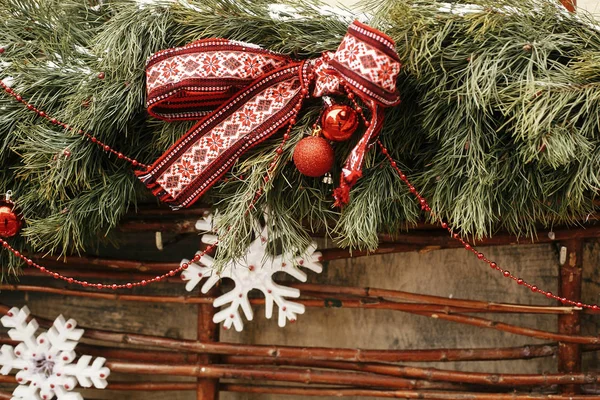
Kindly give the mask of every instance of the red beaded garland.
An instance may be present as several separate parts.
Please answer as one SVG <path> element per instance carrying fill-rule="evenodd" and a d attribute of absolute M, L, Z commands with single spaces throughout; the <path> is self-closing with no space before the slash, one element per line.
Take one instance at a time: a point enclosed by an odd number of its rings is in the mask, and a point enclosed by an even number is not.
<path fill-rule="evenodd" d="M 178 268 L 171 270 L 164 274 L 149 280 L 143 280 L 136 282 L 129 282 L 125 284 L 107 284 L 99 283 L 93 284 L 62 275 L 56 272 L 49 270 L 23 255 L 4 240 L 0 238 L 0 245 L 13 253 L 14 256 L 23 260 L 27 265 L 35 268 L 42 272 L 69 283 L 79 285 L 83 287 L 94 287 L 97 289 L 110 289 L 114 290 L 126 288 L 131 289 L 134 287 L 145 286 L 150 283 L 155 283 L 163 280 L 187 269 L 191 263 L 198 262 L 202 256 L 210 252 L 215 249 L 218 243 L 214 243 L 193 257 L 189 262 L 181 264 Z M 301 108 L 302 98 L 294 108 L 295 112 L 294 116 L 290 119 L 288 127 L 282 141 L 275 152 L 275 156 L 269 166 L 267 173 L 266 178 L 272 173 L 281 157 L 285 143 L 289 140 L 292 127 L 296 121 L 296 117 Z M 257 191 L 246 212 L 250 212 L 263 192 L 263 186 L 257 190 Z M 94 137 L 79 131 L 84 134 L 94 143 L 98 143 L 102 146 L 105 145 Z M 0 80 L 0 85 L 4 87 L 6 92 L 12 95 L 15 93 Z M 138 161 L 122 156 L 134 165 L 138 165 Z M 61 124 L 53 118 L 51 119 L 44 114 L 43 116 L 54 123 Z M 303 93 L 308 97 L 308 90 L 303 89 Z M 117 153 L 110 149 L 121 158 L 122 153 Z M 268 182 L 267 178 L 264 183 Z M 140 163 L 139 165 L 146 166 Z"/>
<path fill-rule="evenodd" d="M 163 280 L 185 269 L 183 265 L 164 274 L 156 277 L 148 281 L 144 280 L 137 282 L 122 284 L 117 284 L 113 283 L 109 284 L 97 283 L 92 283 L 75 279 L 71 277 L 64 276 L 56 272 L 49 270 L 23 255 L 11 246 L 9 243 L 2 239 L 0 239 L 0 244 L 5 248 L 12 252 L 16 257 L 20 258 L 29 265 L 37 269 L 41 272 L 48 274 L 54 278 L 62 280 L 72 284 L 77 284 L 84 287 L 93 287 L 100 290 L 103 289 L 110 289 L 114 290 L 126 288 L 131 289 L 138 286 L 145 286 L 150 282 L 155 283 Z M 198 262 L 202 256 L 211 251 L 217 246 L 214 244 L 209 246 L 204 250 L 192 258 L 191 262 Z"/>
<path fill-rule="evenodd" d="M 52 271 L 36 263 L 36 262 L 20 253 L 17 249 L 13 248 L 8 242 L 0 238 L 0 245 L 11 252 L 16 257 L 21 259 L 29 266 L 36 268 L 41 272 L 48 274 L 56 279 L 62 280 L 71 284 L 76 284 L 85 287 L 94 287 L 99 290 L 104 289 L 110 289 L 114 290 L 121 289 L 131 289 L 138 286 L 145 286 L 149 283 L 155 283 L 163 280 L 185 270 L 193 263 L 200 261 L 201 257 L 215 249 L 218 243 L 215 243 L 209 246 L 204 250 L 194 256 L 189 262 L 181 264 L 178 268 L 173 269 L 164 274 L 149 280 L 144 279 L 138 282 L 129 282 L 125 284 L 108 283 L 110 284 L 98 283 L 92 284 L 86 281 L 82 281 L 74 278 L 62 275 L 57 272 Z M 257 191 L 257 195 L 252 201 L 246 212 L 251 210 L 262 192 L 262 188 Z M 283 148 L 284 144 L 289 138 L 289 131 L 293 128 L 291 123 L 285 136 L 283 141 L 278 148 Z M 274 161 L 280 157 L 280 153 L 276 152 Z M 276 165 L 273 161 L 270 165 Z M 271 172 L 272 168 L 268 170 Z"/>
<path fill-rule="evenodd" d="M 125 156 L 120 157 L 119 154 L 123 154 L 113 149 L 109 146 L 102 142 L 92 135 L 80 129 L 76 130 L 72 127 L 65 123 L 60 121 L 55 118 L 50 116 L 45 112 L 36 108 L 33 104 L 29 103 L 20 95 L 7 85 L 4 81 L 0 80 L 0 85 L 4 90 L 8 94 L 23 104 L 30 110 L 36 112 L 41 117 L 50 122 L 51 124 L 60 126 L 67 130 L 74 132 L 87 138 L 93 143 L 96 144 L 104 150 L 111 153 L 135 166 L 140 166 L 147 169 L 149 166 L 129 157 Z"/>
<path fill-rule="evenodd" d="M 544 291 L 520 278 L 511 274 L 509 270 L 505 270 L 497 265 L 497 263 L 486 258 L 484 254 L 478 251 L 472 246 L 461 238 L 460 235 L 452 230 L 448 223 L 442 221 L 438 218 L 442 227 L 448 231 L 454 239 L 462 243 L 464 248 L 474 253 L 479 259 L 488 264 L 491 268 L 500 272 L 505 277 L 513 280 L 518 284 L 527 287 L 533 292 L 542 294 L 549 298 L 580 308 L 586 308 L 599 312 L 600 308 L 597 304 L 587 304 L 558 296 L 549 291 Z M 408 186 L 411 192 L 416 197 L 424 210 L 428 212 L 432 211 L 426 200 L 410 183 L 405 175 L 398 167 L 381 141 L 378 142 L 379 147 L 399 176 Z"/>
<path fill-rule="evenodd" d="M 542 291 L 536 286 L 531 284 L 501 268 L 494 262 L 486 258 L 484 254 L 479 252 L 473 247 L 462 239 L 458 233 L 454 233 L 451 227 L 445 222 L 438 217 L 437 219 L 441 224 L 442 228 L 448 231 L 454 239 L 462 243 L 465 249 L 470 251 L 477 255 L 479 259 L 487 263 L 491 268 L 500 272 L 506 277 L 515 281 L 520 285 L 527 287 L 532 291 L 544 294 L 548 297 L 560 301 L 565 304 L 569 304 L 581 308 L 587 308 L 596 311 L 600 311 L 600 306 L 595 304 L 591 305 L 557 296 L 549 292 Z M 397 167 L 397 163 L 393 160 L 388 151 L 380 140 L 377 141 L 382 153 L 388 160 L 393 169 L 397 172 L 401 180 L 405 182 L 410 191 L 419 201 L 423 210 L 427 212 L 431 213 L 431 209 L 426 200 L 409 181 L 405 174 Z M 347 92 L 347 96 L 354 104 L 360 116 L 367 127 L 369 126 L 369 122 L 364 116 L 362 110 L 354 99 L 352 92 L 346 87 L 346 83 L 342 82 Z"/>

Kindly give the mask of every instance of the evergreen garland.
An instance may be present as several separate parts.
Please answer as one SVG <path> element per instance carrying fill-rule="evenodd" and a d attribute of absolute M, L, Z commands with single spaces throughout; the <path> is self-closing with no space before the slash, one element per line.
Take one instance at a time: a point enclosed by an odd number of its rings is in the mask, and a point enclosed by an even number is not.
<path fill-rule="evenodd" d="M 383 4 L 366 6 L 365 21 L 393 37 L 404 66 L 398 84 L 403 103 L 388 111 L 381 138 L 403 170 L 429 200 L 435 214 L 449 220 L 464 233 L 482 237 L 502 228 L 519 235 L 534 235 L 536 226 L 578 222 L 597 210 L 595 202 L 600 183 L 600 29 L 588 15 L 570 14 L 556 3 L 544 0 L 512 2 L 474 0 L 466 4 L 391 0 Z M 167 123 L 148 118 L 145 109 L 144 61 L 153 52 L 208 37 L 222 37 L 250 42 L 300 58 L 317 57 L 324 51 L 336 49 L 353 17 L 350 12 L 327 12 L 313 1 L 284 4 L 247 0 L 147 1 L 2 0 L 0 8 L 0 77 L 29 101 L 59 119 L 92 133 L 104 142 L 141 161 L 151 162 L 189 128 L 190 123 Z M 81 137 L 47 124 L 5 94 L 0 97 L 0 192 L 11 189 L 27 222 L 19 246 L 61 255 L 85 249 L 105 237 L 138 202 L 154 201 L 128 166 L 110 157 Z M 392 233 L 423 218 L 417 203 L 375 148 L 369 154 L 363 177 L 353 190 L 350 204 L 342 210 L 332 209 L 332 186 L 298 173 L 292 163 L 281 163 L 253 213 L 245 212 L 261 183 L 282 135 L 275 135 L 237 163 L 226 180 L 215 186 L 204 200 L 219 208 L 221 239 L 219 261 L 239 255 L 249 243 L 254 219 L 268 206 L 270 227 L 282 236 L 282 246 L 301 249 L 308 244 L 310 231 L 324 230 L 343 247 L 375 249 L 379 233 Z M 308 100 L 283 154 L 290 161 L 294 145 L 310 128 L 322 107 L 320 99 Z M 336 147 L 337 167 L 334 178 L 353 143 Z M 2 254 L 3 275 L 17 267 L 14 260 Z"/>

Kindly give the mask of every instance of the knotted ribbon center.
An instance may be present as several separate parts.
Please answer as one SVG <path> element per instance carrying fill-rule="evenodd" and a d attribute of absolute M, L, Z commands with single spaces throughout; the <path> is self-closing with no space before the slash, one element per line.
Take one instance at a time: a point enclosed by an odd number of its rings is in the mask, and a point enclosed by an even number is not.
<path fill-rule="evenodd" d="M 223 39 L 209 39 L 197 41 L 183 47 L 164 50 L 151 56 L 146 67 L 148 112 L 153 116 L 167 121 L 186 120 L 200 120 L 193 127 L 145 171 L 135 172 L 159 199 L 174 208 L 189 207 L 229 170 L 240 156 L 296 119 L 303 98 L 333 94 L 352 93 L 363 101 L 369 110 L 370 120 L 365 132 L 348 157 L 343 168 L 339 186 L 334 192 L 337 205 L 348 203 L 350 189 L 361 175 L 365 153 L 383 126 L 383 108 L 398 104 L 400 100 L 396 87 L 396 79 L 401 66 L 392 38 L 356 20 L 349 28 L 338 49 L 315 59 L 299 61 L 249 44 Z"/>

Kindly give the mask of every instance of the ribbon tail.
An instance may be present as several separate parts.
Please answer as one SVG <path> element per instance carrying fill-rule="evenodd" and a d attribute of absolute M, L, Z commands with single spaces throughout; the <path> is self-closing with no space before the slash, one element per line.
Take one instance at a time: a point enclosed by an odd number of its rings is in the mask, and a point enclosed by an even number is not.
<path fill-rule="evenodd" d="M 263 76 L 254 82 L 246 89 L 239 92 L 217 110 L 202 119 L 148 169 L 137 173 L 138 178 L 163 202 L 174 208 L 188 208 L 216 183 L 234 164 L 240 156 L 275 133 L 296 116 L 305 91 L 308 64 L 303 62 L 283 67 Z"/>
<path fill-rule="evenodd" d="M 383 125 L 384 113 L 383 108 L 372 101 L 369 101 L 372 117 L 369 126 L 362 137 L 352 151 L 346 161 L 341 175 L 339 187 L 334 190 L 334 207 L 342 207 L 350 202 L 350 191 L 362 175 L 362 170 L 366 153 L 371 146 L 374 140 L 379 134 Z"/>

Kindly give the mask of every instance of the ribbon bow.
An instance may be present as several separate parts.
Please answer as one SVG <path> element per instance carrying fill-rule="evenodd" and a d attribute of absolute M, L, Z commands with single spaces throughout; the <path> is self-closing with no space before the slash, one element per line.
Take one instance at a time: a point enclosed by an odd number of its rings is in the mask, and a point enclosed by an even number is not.
<path fill-rule="evenodd" d="M 187 120 L 200 121 L 145 171 L 136 173 L 145 185 L 162 201 L 174 208 L 189 207 L 229 170 L 240 156 L 290 123 L 294 123 L 304 97 L 343 93 L 344 89 L 360 98 L 370 110 L 370 118 L 365 132 L 345 162 L 339 186 L 334 192 L 337 206 L 348 203 L 350 189 L 361 175 L 364 156 L 369 146 L 381 130 L 384 108 L 398 104 L 400 100 L 396 87 L 396 79 L 401 66 L 393 40 L 384 34 L 355 20 L 350 26 L 337 51 L 328 53 L 316 59 L 297 61 L 287 56 L 265 50 L 254 45 L 223 39 L 209 39 L 197 41 L 183 47 L 164 50 L 151 56 L 146 67 L 148 99 L 148 112 L 155 117 L 168 121 Z"/>

